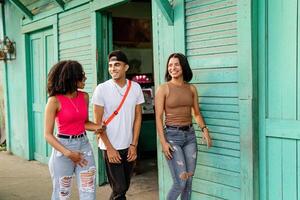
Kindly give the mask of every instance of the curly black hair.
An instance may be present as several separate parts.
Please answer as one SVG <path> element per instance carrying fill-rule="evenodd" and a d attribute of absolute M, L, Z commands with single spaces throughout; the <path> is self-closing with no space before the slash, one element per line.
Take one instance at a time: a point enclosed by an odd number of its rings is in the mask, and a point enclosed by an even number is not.
<path fill-rule="evenodd" d="M 54 96 L 58 94 L 62 94 L 71 93 L 77 91 L 77 84 L 78 82 L 83 80 L 85 76 L 82 66 L 79 62 L 71 60 L 65 60 L 59 62 L 53 66 L 48 74 L 48 78 L 47 89 L 49 96 Z"/>
<path fill-rule="evenodd" d="M 180 53 L 174 53 L 170 55 L 167 61 L 165 76 L 165 81 L 170 81 L 172 78 L 169 73 L 168 70 L 168 65 L 171 58 L 178 58 L 181 66 L 182 67 L 183 79 L 185 82 L 189 82 L 192 78 L 193 77 L 193 73 L 191 69 L 188 61 L 186 56 Z"/>

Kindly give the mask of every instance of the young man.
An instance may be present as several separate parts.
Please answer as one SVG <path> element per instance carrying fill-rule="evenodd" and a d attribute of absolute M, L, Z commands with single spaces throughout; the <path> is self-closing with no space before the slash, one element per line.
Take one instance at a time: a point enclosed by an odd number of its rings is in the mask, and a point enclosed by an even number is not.
<path fill-rule="evenodd" d="M 127 56 L 121 51 L 117 50 L 110 53 L 108 57 L 109 61 L 109 67 L 108 69 L 112 79 L 98 85 L 95 90 L 92 98 L 92 102 L 94 105 L 94 113 L 95 123 L 106 125 L 106 131 L 103 131 L 100 135 L 99 146 L 103 151 L 109 183 L 112 189 L 111 200 L 122 200 L 126 199 L 126 193 L 129 188 L 131 178 L 133 170 L 134 162 L 137 157 L 137 148 L 142 116 L 142 112 L 141 105 L 144 101 L 143 93 L 140 86 L 135 82 L 131 82 L 126 79 L 126 72 L 129 68 Z M 108 124 L 104 122 L 117 110 L 124 96 L 126 96 L 123 104 L 119 110 L 113 118 Z M 125 93 L 130 84 L 131 85 L 127 97 Z"/>

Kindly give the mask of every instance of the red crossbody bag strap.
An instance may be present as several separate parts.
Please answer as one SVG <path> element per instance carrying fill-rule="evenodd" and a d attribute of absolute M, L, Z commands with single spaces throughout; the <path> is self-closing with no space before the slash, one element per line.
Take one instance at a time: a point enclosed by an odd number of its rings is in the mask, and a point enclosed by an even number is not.
<path fill-rule="evenodd" d="M 128 85 L 124 95 L 119 105 L 115 111 L 105 120 L 104 121 L 103 123 L 106 125 L 108 125 L 119 112 L 128 94 L 131 87 L 131 80 L 128 80 Z"/>

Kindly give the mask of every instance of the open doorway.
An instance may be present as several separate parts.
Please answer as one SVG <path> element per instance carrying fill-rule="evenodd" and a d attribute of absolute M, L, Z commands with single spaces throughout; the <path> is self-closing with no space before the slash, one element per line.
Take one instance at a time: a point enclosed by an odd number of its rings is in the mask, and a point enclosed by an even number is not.
<path fill-rule="evenodd" d="M 152 23 L 151 0 L 139 0 L 116 6 L 101 11 L 101 17 L 99 26 L 102 30 L 98 30 L 102 37 L 99 37 L 100 49 L 102 60 L 100 59 L 99 64 L 103 69 L 99 70 L 102 81 L 104 81 L 109 78 L 108 73 L 102 66 L 107 66 L 106 58 L 109 51 L 119 49 L 126 53 L 128 58 L 130 67 L 127 73 L 127 78 L 132 80 L 140 84 L 144 93 L 145 101 L 142 107 L 143 111 L 143 117 L 138 148 L 138 158 L 135 173 L 139 177 L 148 181 L 157 183 L 157 163 L 156 140 L 155 114 L 154 111 L 154 78 L 152 32 Z"/>

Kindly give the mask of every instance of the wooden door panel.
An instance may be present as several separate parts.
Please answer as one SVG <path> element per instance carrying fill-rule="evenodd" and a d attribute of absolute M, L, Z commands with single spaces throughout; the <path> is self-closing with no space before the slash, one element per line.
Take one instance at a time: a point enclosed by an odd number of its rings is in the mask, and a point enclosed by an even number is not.
<path fill-rule="evenodd" d="M 44 110 L 46 103 L 47 95 L 46 90 L 47 78 L 47 74 L 50 68 L 54 62 L 54 52 L 53 35 L 52 30 L 40 31 L 42 32 L 32 33 L 30 36 L 30 52 L 31 74 L 31 81 L 32 117 L 32 132 L 34 140 L 34 159 L 44 163 L 48 163 L 47 162 L 51 153 L 51 148 L 46 142 L 44 138 Z"/>
<path fill-rule="evenodd" d="M 265 141 L 261 153 L 261 157 L 267 158 L 264 160 L 260 160 L 261 171 L 265 173 L 261 179 L 266 182 L 260 184 L 266 187 L 262 194 L 266 194 L 266 197 L 260 197 L 267 200 L 299 200 L 299 175 L 300 171 L 299 164 L 299 160 L 300 122 L 298 117 L 299 103 L 297 97 L 299 94 L 298 89 L 299 76 L 298 73 L 299 69 L 298 64 L 298 44 L 297 44 L 299 32 L 298 24 L 299 18 L 298 0 L 285 1 L 279 0 L 265 0 L 267 9 L 265 14 L 267 19 L 266 24 L 267 37 L 266 56 L 266 62 L 264 71 L 265 75 L 261 80 L 260 85 L 265 85 L 265 92 L 260 101 L 265 103 L 264 117 L 259 120 L 264 126 L 260 131 L 264 131 L 260 136 L 262 141 Z"/>

